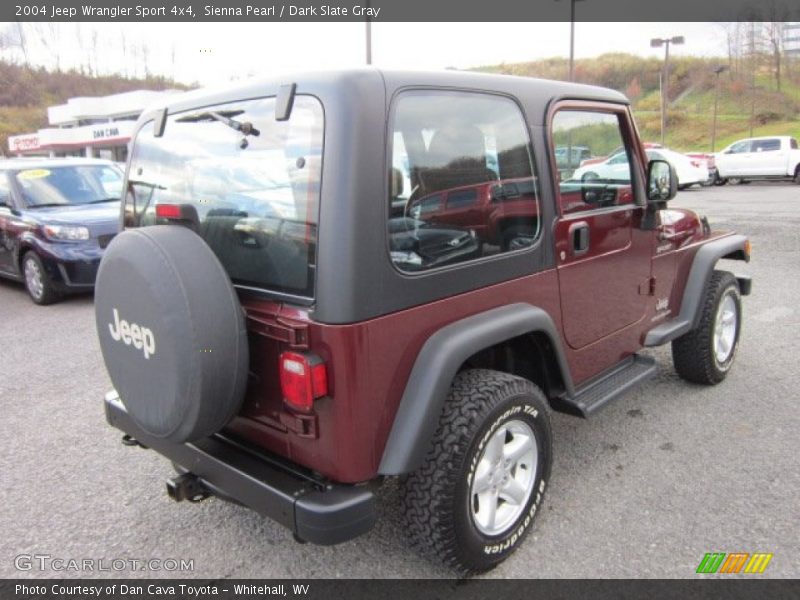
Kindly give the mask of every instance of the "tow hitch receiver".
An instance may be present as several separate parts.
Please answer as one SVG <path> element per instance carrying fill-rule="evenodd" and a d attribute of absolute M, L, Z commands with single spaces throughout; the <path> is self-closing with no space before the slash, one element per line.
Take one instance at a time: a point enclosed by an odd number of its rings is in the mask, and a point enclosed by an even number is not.
<path fill-rule="evenodd" d="M 166 481 L 167 492 L 170 497 L 177 502 L 187 500 L 191 502 L 199 502 L 210 496 L 210 493 L 197 476 L 191 473 L 187 472 L 169 479 Z"/>

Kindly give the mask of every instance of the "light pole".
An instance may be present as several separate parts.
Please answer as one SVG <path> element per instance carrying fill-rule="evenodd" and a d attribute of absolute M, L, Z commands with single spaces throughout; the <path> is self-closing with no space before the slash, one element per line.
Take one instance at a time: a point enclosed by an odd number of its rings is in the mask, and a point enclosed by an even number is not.
<path fill-rule="evenodd" d="M 665 45 L 665 55 L 662 78 L 661 111 L 661 144 L 665 146 L 665 141 L 667 125 L 668 84 L 668 74 L 669 52 L 670 44 L 678 45 L 682 44 L 686 41 L 683 36 L 674 36 L 670 38 L 655 38 L 651 39 L 650 44 L 652 48 L 658 48 Z"/>
<path fill-rule="evenodd" d="M 371 66 L 372 62 L 372 47 L 371 24 L 371 19 L 368 15 L 366 18 L 366 64 Z M 370 0 L 367 0 L 366 5 L 367 9 L 369 9 L 371 4 Z M 367 15 L 371 11 L 367 10 Z"/>
<path fill-rule="evenodd" d="M 575 3 L 584 0 L 569 0 L 570 4 L 570 46 L 569 69 L 568 81 L 574 81 L 574 50 L 575 28 Z M 559 0 L 554 0 L 558 2 Z"/>
<path fill-rule="evenodd" d="M 711 152 L 715 152 L 715 145 L 717 121 L 719 88 L 719 78 L 720 74 L 728 69 L 728 66 L 720 65 L 712 69 L 716 76 L 715 85 L 714 104 L 711 139 Z"/>

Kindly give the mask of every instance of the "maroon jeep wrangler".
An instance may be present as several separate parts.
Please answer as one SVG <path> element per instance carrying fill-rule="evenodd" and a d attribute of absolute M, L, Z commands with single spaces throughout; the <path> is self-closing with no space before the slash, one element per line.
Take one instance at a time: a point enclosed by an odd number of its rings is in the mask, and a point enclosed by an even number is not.
<path fill-rule="evenodd" d="M 735 358 L 741 326 L 741 296 L 750 293 L 750 280 L 716 268 L 720 259 L 749 260 L 749 242 L 741 235 L 714 231 L 692 211 L 665 209 L 678 181 L 667 162 L 646 160 L 625 96 L 607 89 L 523 78 L 463 73 L 404 73 L 368 69 L 250 82 L 224 91 L 187 93 L 140 117 L 127 168 L 121 234 L 107 247 L 96 288 L 96 319 L 102 352 L 115 389 L 104 400 L 108 422 L 123 431 L 125 443 L 153 449 L 172 461 L 179 474 L 166 483 L 174 500 L 197 500 L 213 495 L 240 503 L 287 526 L 299 540 L 332 545 L 366 533 L 376 521 L 376 489 L 387 477 L 400 477 L 409 534 L 432 556 L 463 573 L 487 570 L 508 557 L 529 533 L 548 485 L 552 459 L 550 410 L 586 417 L 655 373 L 655 360 L 640 350 L 670 342 L 677 374 L 693 383 L 716 384 L 724 380 Z M 600 156 L 624 147 L 630 168 L 611 179 L 574 180 L 560 176 L 554 149 L 572 146 Z"/>

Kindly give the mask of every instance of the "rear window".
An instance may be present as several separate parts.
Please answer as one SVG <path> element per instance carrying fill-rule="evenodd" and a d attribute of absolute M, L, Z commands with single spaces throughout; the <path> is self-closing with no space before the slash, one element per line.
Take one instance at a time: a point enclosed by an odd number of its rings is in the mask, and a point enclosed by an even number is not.
<path fill-rule="evenodd" d="M 314 97 L 297 95 L 289 121 L 275 121 L 275 98 L 269 98 L 196 109 L 168 117 L 163 137 L 155 138 L 153 122 L 145 125 L 138 133 L 131 158 L 125 208 L 125 223 L 129 228 L 165 222 L 156 215 L 159 204 L 188 205 L 189 225 L 201 235 L 219 258 L 235 285 L 307 297 L 313 297 L 323 138 L 323 108 Z M 246 136 L 210 113 L 241 124 L 250 123 L 259 133 Z"/>

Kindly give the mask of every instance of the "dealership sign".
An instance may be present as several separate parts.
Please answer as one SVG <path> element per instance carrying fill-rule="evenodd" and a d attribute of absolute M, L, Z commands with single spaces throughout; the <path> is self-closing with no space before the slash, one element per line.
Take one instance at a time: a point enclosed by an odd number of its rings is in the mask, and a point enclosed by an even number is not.
<path fill-rule="evenodd" d="M 55 128 L 48 128 L 42 129 L 35 133 L 25 134 L 9 137 L 8 146 L 11 153 L 18 154 L 48 150 L 72 149 L 90 146 L 101 146 L 118 145 L 127 143 L 131 137 L 135 127 L 135 121 L 129 120 L 77 127 Z"/>
<path fill-rule="evenodd" d="M 95 140 L 103 139 L 114 138 L 120 137 L 120 132 L 119 127 L 115 126 L 111 126 L 107 127 L 104 127 L 93 129 L 92 134 L 92 139 Z"/>
<path fill-rule="evenodd" d="M 22 152 L 35 150 L 40 148 L 39 134 L 25 134 L 27 135 L 11 136 L 9 139 L 9 149 L 13 152 Z"/>

